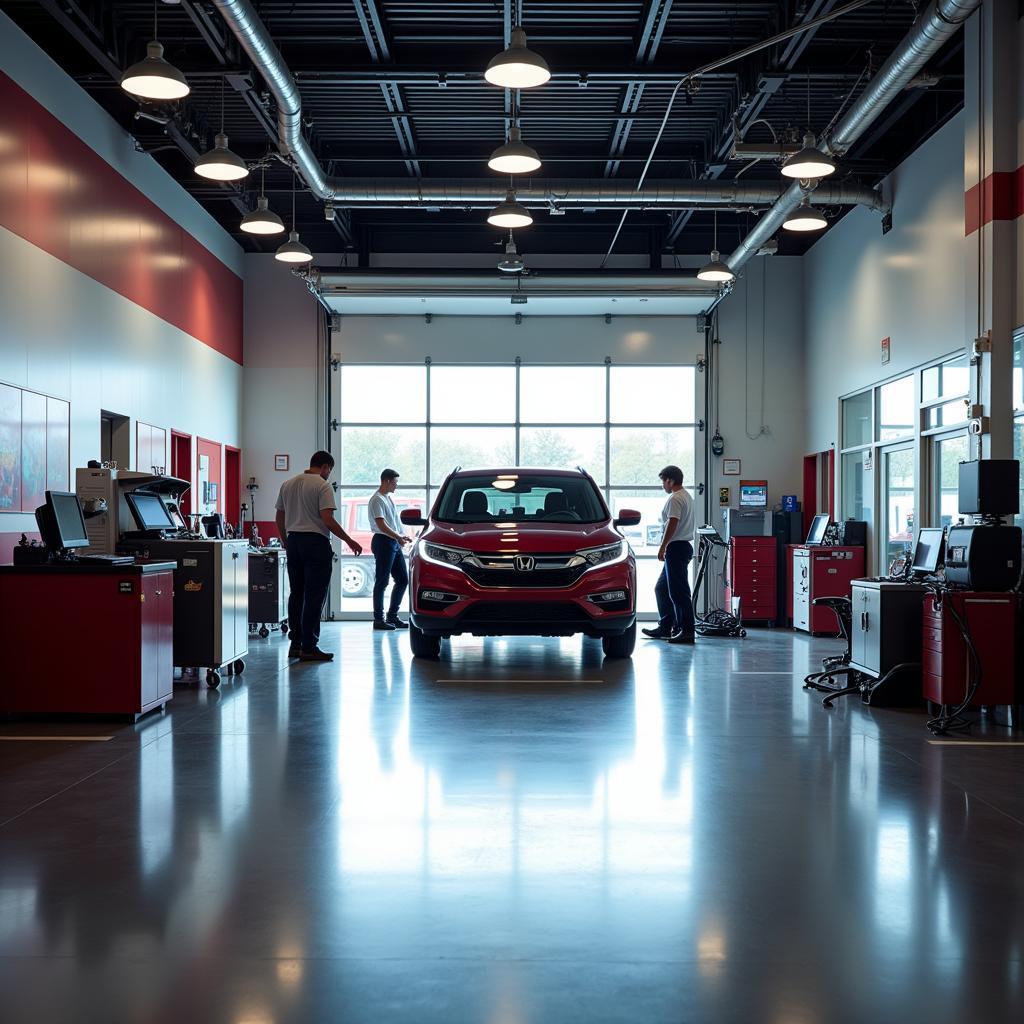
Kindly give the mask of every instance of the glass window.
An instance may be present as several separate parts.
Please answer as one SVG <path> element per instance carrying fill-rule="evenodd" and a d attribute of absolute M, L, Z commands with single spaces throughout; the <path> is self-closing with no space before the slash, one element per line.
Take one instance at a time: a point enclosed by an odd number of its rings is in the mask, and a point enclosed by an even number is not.
<path fill-rule="evenodd" d="M 873 502 L 873 476 L 871 471 L 873 458 L 871 450 L 854 451 L 841 456 L 841 472 L 842 518 L 870 522 Z"/>
<path fill-rule="evenodd" d="M 339 418 L 349 423 L 422 422 L 426 420 L 426 366 L 370 366 L 346 365 L 341 368 L 341 406 Z"/>
<path fill-rule="evenodd" d="M 691 428 L 666 428 L 652 427 L 644 429 L 612 428 L 610 432 L 610 484 L 614 486 L 632 485 L 649 486 L 659 483 L 658 473 L 668 464 L 678 465 L 683 471 L 685 484 L 689 487 L 694 484 L 695 460 L 695 430 Z"/>
<path fill-rule="evenodd" d="M 914 456 L 912 448 L 908 447 L 883 453 L 882 482 L 882 510 L 884 518 L 884 535 L 886 539 L 886 546 L 883 552 L 883 568 L 887 568 L 892 559 L 912 546 L 915 533 L 915 489 Z"/>
<path fill-rule="evenodd" d="M 471 366 L 433 366 L 430 375 L 430 420 L 436 423 L 515 423 L 515 367 Z"/>
<path fill-rule="evenodd" d="M 508 521 L 567 523 L 596 523 L 605 520 L 605 508 L 593 483 L 581 475 L 550 475 L 541 473 L 512 473 L 502 475 L 458 476 L 441 492 L 437 513 L 439 520 L 456 523 L 497 523 Z"/>
<path fill-rule="evenodd" d="M 604 423 L 606 419 L 606 370 L 602 367 L 522 367 L 520 371 L 520 421 L 524 423 Z"/>
<path fill-rule="evenodd" d="M 600 427 L 522 427 L 520 434 L 520 449 L 519 464 L 525 466 L 574 469 L 581 466 L 600 484 L 604 483 L 605 469 L 605 429 Z"/>
<path fill-rule="evenodd" d="M 967 406 L 964 400 L 959 399 L 936 406 L 927 409 L 926 424 L 926 429 L 944 426 L 950 426 L 964 423 L 967 419 Z"/>
<path fill-rule="evenodd" d="M 958 519 L 958 493 L 959 463 L 969 458 L 969 447 L 967 434 L 952 437 L 938 438 L 933 441 L 933 507 L 935 514 L 932 526 L 950 526 Z"/>
<path fill-rule="evenodd" d="M 842 403 L 842 422 L 843 448 L 849 448 L 869 444 L 872 440 L 872 391 L 866 391 L 846 399 Z"/>
<path fill-rule="evenodd" d="M 486 427 L 469 430 L 458 427 L 430 428 L 431 478 L 430 483 L 439 485 L 456 466 L 466 468 L 499 468 L 515 466 L 515 427 Z"/>
<path fill-rule="evenodd" d="M 1013 350 L 1012 388 L 1014 410 L 1024 410 L 1024 334 L 1019 334 L 1014 337 Z"/>
<path fill-rule="evenodd" d="M 379 485 L 380 472 L 385 467 L 393 468 L 401 474 L 400 485 L 422 485 L 425 481 L 426 429 L 421 427 L 404 427 L 382 426 L 378 427 L 341 427 L 340 465 L 335 477 L 346 485 L 370 484 L 371 488 Z"/>
<path fill-rule="evenodd" d="M 614 515 L 618 516 L 624 508 L 639 511 L 642 517 L 640 524 L 632 527 L 623 527 L 622 531 L 629 541 L 634 553 L 639 557 L 649 556 L 656 557 L 663 533 L 661 514 L 668 496 L 663 489 L 640 489 L 621 491 L 612 491 L 610 495 L 610 505 Z M 695 496 L 690 488 L 691 497 Z"/>
<path fill-rule="evenodd" d="M 935 366 L 926 368 L 922 374 L 922 402 L 929 402 L 942 397 L 967 394 L 969 390 L 969 371 L 968 358 L 965 354 Z"/>
<path fill-rule="evenodd" d="M 1024 466 L 1024 417 L 1018 417 L 1014 423 L 1014 458 Z M 1024 471 L 1020 478 L 1020 490 L 1019 511 L 1014 521 L 1016 525 L 1024 528 Z"/>
<path fill-rule="evenodd" d="M 695 369 L 689 366 L 623 367 L 613 366 L 610 371 L 610 420 L 616 423 L 690 423 L 695 422 Z"/>
<path fill-rule="evenodd" d="M 914 377 L 911 375 L 878 387 L 878 440 L 883 441 L 893 440 L 914 435 L 916 407 Z"/>

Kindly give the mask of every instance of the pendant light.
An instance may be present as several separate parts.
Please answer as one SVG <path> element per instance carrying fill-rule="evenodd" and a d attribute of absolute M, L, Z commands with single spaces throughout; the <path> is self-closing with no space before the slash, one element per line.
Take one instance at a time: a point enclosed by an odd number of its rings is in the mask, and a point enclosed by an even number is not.
<path fill-rule="evenodd" d="M 522 141 L 520 127 L 511 126 L 507 142 L 493 151 L 488 162 L 488 168 L 504 174 L 520 174 L 534 172 L 542 166 L 542 162 L 535 150 Z"/>
<path fill-rule="evenodd" d="M 710 262 L 701 267 L 697 274 L 699 280 L 716 283 L 730 282 L 735 278 L 735 274 L 725 262 L 721 260 L 717 245 L 717 209 L 714 215 L 714 246 L 710 254 Z"/>
<path fill-rule="evenodd" d="M 256 209 L 245 214 L 242 219 L 240 226 L 241 230 L 250 234 L 267 235 L 282 233 L 285 229 L 284 224 L 279 216 L 268 208 L 268 200 L 264 193 L 265 188 L 265 164 L 261 169 L 261 187 Z"/>
<path fill-rule="evenodd" d="M 509 238 L 505 248 L 505 257 L 497 264 L 497 269 L 502 272 L 511 274 L 520 273 L 526 268 L 523 259 L 519 256 L 511 229 L 509 233 Z"/>
<path fill-rule="evenodd" d="M 224 109 L 224 80 L 222 76 L 221 87 L 221 131 L 216 135 L 214 148 L 201 155 L 195 165 L 196 173 L 208 179 L 219 181 L 238 181 L 248 176 L 249 170 L 244 160 L 228 148 L 228 138 L 224 131 L 225 116 Z"/>
<path fill-rule="evenodd" d="M 492 210 L 487 219 L 489 223 L 495 226 L 506 228 L 513 228 L 526 227 L 533 223 L 533 218 L 527 209 L 518 203 L 514 189 L 509 188 L 505 200 Z"/>
<path fill-rule="evenodd" d="M 789 178 L 811 180 L 822 178 L 834 173 L 837 168 L 834 160 L 827 154 L 816 148 L 814 135 L 809 132 L 804 136 L 802 149 L 788 158 L 784 163 L 781 169 L 781 174 Z"/>
<path fill-rule="evenodd" d="M 299 241 L 299 236 L 295 226 L 295 180 L 293 171 L 292 196 L 292 229 L 289 234 L 288 240 L 275 251 L 275 259 L 285 263 L 298 264 L 311 262 L 313 258 L 311 251 Z"/>
<path fill-rule="evenodd" d="M 538 54 L 527 48 L 527 40 L 525 32 L 521 26 L 512 28 L 509 47 L 490 61 L 485 72 L 485 79 L 490 83 L 500 87 L 514 89 L 533 88 L 550 81 L 551 75 L 547 62 Z"/>
<path fill-rule="evenodd" d="M 800 232 L 809 232 L 823 229 L 827 226 L 827 222 L 823 214 L 811 205 L 806 195 L 799 206 L 789 214 L 783 225 L 786 230 Z"/>
<path fill-rule="evenodd" d="M 140 98 L 158 101 L 168 101 L 180 99 L 188 95 L 190 88 L 183 73 L 163 58 L 163 47 L 157 40 L 157 2 L 154 0 L 154 39 L 146 45 L 146 58 L 130 66 L 121 76 L 120 85 L 127 93 Z"/>

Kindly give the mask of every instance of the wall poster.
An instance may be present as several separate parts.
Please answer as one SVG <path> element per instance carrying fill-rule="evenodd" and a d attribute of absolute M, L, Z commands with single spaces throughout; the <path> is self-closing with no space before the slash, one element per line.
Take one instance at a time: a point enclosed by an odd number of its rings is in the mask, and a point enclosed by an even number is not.
<path fill-rule="evenodd" d="M 45 501 L 45 490 L 70 490 L 70 406 L 68 402 L 0 382 L 0 512 L 32 512 Z"/>

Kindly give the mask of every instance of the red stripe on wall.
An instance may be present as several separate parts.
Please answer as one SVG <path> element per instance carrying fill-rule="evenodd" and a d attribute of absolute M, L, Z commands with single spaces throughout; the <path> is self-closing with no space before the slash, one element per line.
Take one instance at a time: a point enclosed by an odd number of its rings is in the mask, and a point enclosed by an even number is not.
<path fill-rule="evenodd" d="M 994 220 L 1013 220 L 1024 215 L 1024 164 L 1015 171 L 1005 172 L 995 172 L 965 192 L 965 237 Z"/>
<path fill-rule="evenodd" d="M 5 74 L 0 71 L 0 224 L 4 227 L 238 363 L 242 363 L 243 284 L 241 278 L 231 270 Z"/>

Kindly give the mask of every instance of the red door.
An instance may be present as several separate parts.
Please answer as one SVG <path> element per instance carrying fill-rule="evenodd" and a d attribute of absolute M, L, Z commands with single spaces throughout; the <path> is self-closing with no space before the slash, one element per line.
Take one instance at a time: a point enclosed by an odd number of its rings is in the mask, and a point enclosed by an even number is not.
<path fill-rule="evenodd" d="M 195 486 L 195 479 L 192 470 L 192 439 L 191 435 L 171 430 L 171 473 L 174 477 L 186 480 L 190 483 L 191 487 Z M 192 511 L 192 494 L 190 489 L 182 498 L 180 503 L 181 511 L 186 516 Z"/>
<path fill-rule="evenodd" d="M 194 503 L 198 512 L 205 514 L 223 511 L 222 480 L 222 450 L 220 444 L 200 437 L 197 441 L 197 459 L 195 483 L 197 491 Z M 204 487 L 206 483 L 210 488 Z M 204 461 L 206 466 L 204 473 Z"/>
<path fill-rule="evenodd" d="M 227 521 L 237 525 L 240 519 L 241 489 L 241 450 L 232 446 L 224 445 L 224 507 Z"/>

